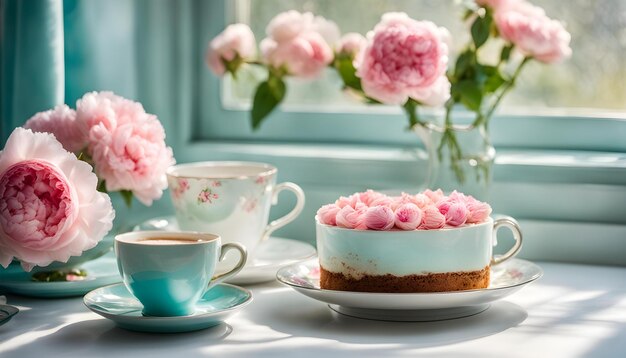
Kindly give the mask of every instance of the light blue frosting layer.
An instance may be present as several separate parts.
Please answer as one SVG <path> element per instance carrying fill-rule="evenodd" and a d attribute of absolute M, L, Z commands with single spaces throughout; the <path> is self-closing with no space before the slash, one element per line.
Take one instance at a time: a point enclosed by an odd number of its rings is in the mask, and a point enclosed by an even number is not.
<path fill-rule="evenodd" d="M 486 223 L 473 224 L 457 228 L 434 230 L 392 231 L 352 230 L 316 223 L 317 246 L 320 265 L 326 270 L 347 275 L 357 279 L 365 275 L 381 275 L 390 274 L 398 276 L 404 275 L 482 270 L 489 264 L 492 258 L 493 236 L 493 221 L 491 217 Z"/>

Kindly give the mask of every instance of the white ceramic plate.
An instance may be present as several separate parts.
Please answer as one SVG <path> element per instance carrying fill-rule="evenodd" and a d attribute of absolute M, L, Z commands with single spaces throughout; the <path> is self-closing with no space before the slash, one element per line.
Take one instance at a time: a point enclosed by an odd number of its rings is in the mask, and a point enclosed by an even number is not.
<path fill-rule="evenodd" d="M 317 259 L 284 267 L 278 271 L 277 278 L 280 282 L 291 287 L 300 293 L 312 298 L 329 304 L 330 308 L 340 313 L 362 318 L 397 321 L 430 321 L 463 317 L 479 313 L 488 308 L 490 303 L 512 294 L 542 276 L 542 269 L 535 264 L 521 259 L 511 259 L 491 269 L 491 282 L 488 288 L 475 290 L 429 293 L 375 293 L 326 290 L 321 289 L 319 283 L 319 264 Z"/>
<path fill-rule="evenodd" d="M 112 252 L 99 258 L 79 265 L 78 267 L 87 271 L 87 276 L 84 280 L 74 281 L 48 282 L 36 282 L 31 280 L 31 273 L 23 272 L 19 272 L 12 274 L 3 274 L 0 279 L 0 291 L 5 291 L 11 293 L 27 296 L 48 298 L 81 296 L 90 291 L 97 288 L 122 281 L 118 271 L 116 258 Z"/>
<path fill-rule="evenodd" d="M 305 261 L 316 256 L 316 251 L 314 247 L 307 243 L 291 239 L 272 237 L 259 244 L 254 254 L 240 273 L 225 281 L 235 284 L 251 284 L 265 282 L 274 280 L 278 269 L 285 266 Z M 146 230 L 179 231 L 175 216 L 167 216 L 152 219 L 144 222 L 136 226 L 133 230 Z"/>

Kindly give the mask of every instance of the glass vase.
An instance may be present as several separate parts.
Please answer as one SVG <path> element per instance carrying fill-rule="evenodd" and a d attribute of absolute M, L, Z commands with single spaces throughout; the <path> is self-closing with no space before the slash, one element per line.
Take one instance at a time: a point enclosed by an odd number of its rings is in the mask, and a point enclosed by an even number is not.
<path fill-rule="evenodd" d="M 414 131 L 421 139 L 428 153 L 428 172 L 427 187 L 433 189 L 441 188 L 446 193 L 456 190 L 473 196 L 482 201 L 488 201 L 493 175 L 493 167 L 495 156 L 495 150 L 491 143 L 488 131 L 484 124 L 456 125 L 447 126 L 428 123 L 414 126 Z"/>

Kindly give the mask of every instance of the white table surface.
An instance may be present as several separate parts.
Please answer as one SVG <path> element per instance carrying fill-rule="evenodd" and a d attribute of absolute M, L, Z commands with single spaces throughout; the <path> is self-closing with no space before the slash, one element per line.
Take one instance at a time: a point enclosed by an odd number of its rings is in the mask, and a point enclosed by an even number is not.
<path fill-rule="evenodd" d="M 544 277 L 504 300 L 496 302 L 485 312 L 471 317 L 439 322 L 415 323 L 370 321 L 342 316 L 332 311 L 324 304 L 304 296 L 276 282 L 251 286 L 255 302 L 220 326 L 201 331 L 177 334 L 152 334 L 132 332 L 117 328 L 113 323 L 87 310 L 81 298 L 59 299 L 37 299 L 8 295 L 8 303 L 18 306 L 22 311 L 8 323 L 0 327 L 0 358 L 69 357 L 164 357 L 175 358 L 205 356 L 234 357 L 362 357 L 415 356 L 446 357 L 450 356 L 485 357 L 626 357 L 626 268 L 540 263 L 545 272 Z"/>

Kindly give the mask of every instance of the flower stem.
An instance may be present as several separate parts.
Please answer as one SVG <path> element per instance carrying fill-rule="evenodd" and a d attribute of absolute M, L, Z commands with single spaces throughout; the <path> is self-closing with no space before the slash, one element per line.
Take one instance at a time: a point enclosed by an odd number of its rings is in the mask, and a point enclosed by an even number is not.
<path fill-rule="evenodd" d="M 405 103 L 403 107 L 408 116 L 409 122 L 409 128 L 411 128 L 418 124 L 423 125 L 424 123 L 420 120 L 418 115 L 417 110 L 418 103 L 412 99 L 409 98 Z"/>
<path fill-rule="evenodd" d="M 493 114 L 502 100 L 505 95 L 514 87 L 516 80 L 520 73 L 523 67 L 532 57 L 525 57 L 515 70 L 510 80 L 506 83 L 504 87 L 497 96 L 495 101 L 488 111 L 484 117 L 485 125 L 487 125 Z"/>

